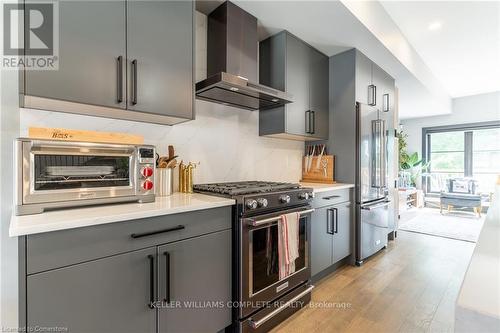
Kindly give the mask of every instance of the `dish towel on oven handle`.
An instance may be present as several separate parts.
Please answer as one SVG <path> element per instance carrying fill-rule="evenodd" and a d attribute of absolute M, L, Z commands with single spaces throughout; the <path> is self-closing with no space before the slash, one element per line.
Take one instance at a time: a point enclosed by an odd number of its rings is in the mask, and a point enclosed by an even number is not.
<path fill-rule="evenodd" d="M 278 245 L 279 267 L 279 278 L 282 279 L 295 272 L 295 261 L 299 256 L 299 226 L 300 214 L 297 212 L 281 215 L 278 224 Z"/>

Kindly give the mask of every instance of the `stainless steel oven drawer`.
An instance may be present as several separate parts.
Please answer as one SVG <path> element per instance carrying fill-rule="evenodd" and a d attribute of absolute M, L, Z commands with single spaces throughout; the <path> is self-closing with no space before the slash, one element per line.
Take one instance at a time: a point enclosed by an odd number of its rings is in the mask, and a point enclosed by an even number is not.
<path fill-rule="evenodd" d="M 352 200 L 351 194 L 353 189 L 351 187 L 346 189 L 342 189 L 330 191 L 325 192 L 315 193 L 314 199 L 312 203 L 313 208 L 318 208 L 335 204 L 345 202 Z"/>
<path fill-rule="evenodd" d="M 249 332 L 269 332 L 274 327 L 308 304 L 311 299 L 311 292 L 314 287 L 307 284 L 303 284 L 290 292 L 279 299 L 279 302 L 272 302 L 270 306 L 263 309 L 254 314 L 250 318 L 243 320 L 240 324 L 240 331 L 244 333 Z"/>
<path fill-rule="evenodd" d="M 116 254 L 180 240 L 222 230 L 231 229 L 231 206 L 210 209 L 122 222 L 37 234 L 27 236 L 26 246 L 27 258 L 27 273 L 31 274 L 100 258 Z"/>

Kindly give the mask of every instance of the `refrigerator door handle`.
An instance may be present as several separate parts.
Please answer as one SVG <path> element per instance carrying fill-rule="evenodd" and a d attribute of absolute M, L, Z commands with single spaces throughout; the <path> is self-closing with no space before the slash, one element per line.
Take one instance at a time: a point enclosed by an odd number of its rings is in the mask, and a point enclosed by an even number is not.
<path fill-rule="evenodd" d="M 386 175 L 387 177 L 387 157 L 386 153 L 387 147 L 387 137 L 385 125 L 385 121 L 383 120 L 379 120 L 380 122 L 380 152 L 381 160 L 380 173 L 381 171 L 380 178 L 380 187 L 385 189 L 387 186 Z"/>
<path fill-rule="evenodd" d="M 361 209 L 364 210 L 369 210 L 369 211 L 385 207 L 389 206 L 391 202 L 389 201 L 385 201 L 385 202 L 372 205 L 361 206 Z"/>

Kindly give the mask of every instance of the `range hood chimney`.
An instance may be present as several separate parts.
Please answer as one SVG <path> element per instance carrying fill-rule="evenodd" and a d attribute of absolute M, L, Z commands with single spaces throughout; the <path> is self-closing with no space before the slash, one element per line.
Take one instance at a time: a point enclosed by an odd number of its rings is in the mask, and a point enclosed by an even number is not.
<path fill-rule="evenodd" d="M 208 15 L 207 50 L 207 79 L 201 81 L 196 84 L 196 97 L 200 99 L 250 110 L 268 109 L 292 102 L 291 97 L 286 93 L 257 83 L 258 63 L 258 52 L 257 19 L 231 2 L 226 1 Z"/>

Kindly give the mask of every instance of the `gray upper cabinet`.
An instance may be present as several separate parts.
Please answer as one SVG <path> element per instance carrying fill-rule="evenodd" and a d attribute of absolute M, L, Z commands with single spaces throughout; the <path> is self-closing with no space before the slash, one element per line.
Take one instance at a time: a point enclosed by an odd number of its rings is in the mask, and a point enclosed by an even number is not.
<path fill-rule="evenodd" d="M 159 310 L 159 332 L 217 332 L 230 325 L 231 321 L 231 311 L 226 305 L 231 299 L 231 231 L 227 230 L 204 236 L 190 239 L 158 247 L 159 269 L 159 299 L 182 305 Z M 217 307 L 207 306 L 203 307 L 189 306 L 189 304 L 201 304 L 210 302 L 224 302 L 223 306 Z"/>
<path fill-rule="evenodd" d="M 381 111 L 388 112 L 393 110 L 394 104 L 395 82 L 393 78 L 380 67 L 359 51 L 355 49 L 356 62 L 355 60 L 356 72 L 356 101 L 366 104 L 376 106 Z"/>
<path fill-rule="evenodd" d="M 107 1 L 59 1 L 59 70 L 25 70 L 21 76 L 22 107 L 66 112 L 171 125 L 193 119 L 194 91 L 194 1 L 143 1 L 139 0 Z"/>
<path fill-rule="evenodd" d="M 286 33 L 285 43 L 286 51 L 286 59 L 285 66 L 286 78 L 285 91 L 293 95 L 294 103 L 284 106 L 286 108 L 285 113 L 285 125 L 287 133 L 298 135 L 307 135 L 306 130 L 306 113 L 310 107 L 309 93 L 310 83 L 310 51 L 308 46 L 297 38 Z"/>
<path fill-rule="evenodd" d="M 155 272 L 151 272 L 152 261 L 157 249 L 153 247 L 119 255 L 27 276 L 26 282 L 27 316 L 27 327 L 65 327 L 71 333 L 110 332 L 122 333 L 127 332 L 155 332 L 156 326 L 156 310 L 149 307 L 153 279 Z"/>
<path fill-rule="evenodd" d="M 314 49 L 310 49 L 310 78 L 309 82 L 310 100 L 310 109 L 313 113 L 311 118 L 314 121 L 312 129 L 313 131 L 312 136 L 324 139 L 328 138 L 329 106 L 328 94 L 329 80 L 329 59 L 322 53 Z"/>
<path fill-rule="evenodd" d="M 259 55 L 259 79 L 261 84 L 285 91 L 293 96 L 293 103 L 267 110 L 259 111 L 259 131 L 260 135 L 300 140 L 311 140 L 326 139 L 328 135 L 328 58 L 324 55 L 285 30 L 260 42 Z"/>
<path fill-rule="evenodd" d="M 119 56 L 124 65 L 126 56 L 126 38 L 125 34 L 126 20 L 126 1 L 59 1 L 59 68 L 55 70 L 24 70 L 25 79 L 24 94 L 31 96 L 124 109 L 126 107 L 125 88 L 118 80 L 119 75 L 125 78 L 125 66 L 120 66 Z"/>
<path fill-rule="evenodd" d="M 368 104 L 373 104 L 372 92 L 369 86 L 373 84 L 372 67 L 372 61 L 367 57 L 359 51 L 355 50 L 355 86 L 355 90 L 356 101 L 361 103 Z"/>
<path fill-rule="evenodd" d="M 193 103 L 194 95 L 193 88 L 193 1 L 151 1 L 129 0 L 127 4 L 127 46 L 129 90 L 128 109 L 131 110 L 189 119 L 193 118 Z"/>

